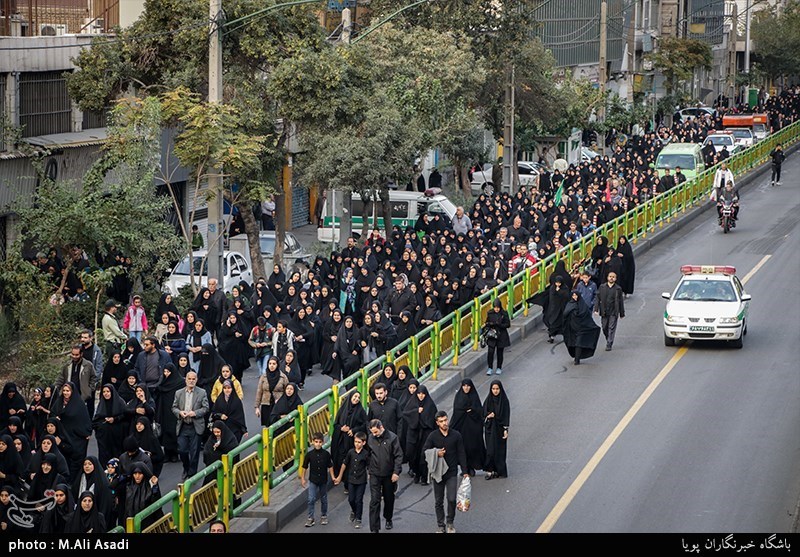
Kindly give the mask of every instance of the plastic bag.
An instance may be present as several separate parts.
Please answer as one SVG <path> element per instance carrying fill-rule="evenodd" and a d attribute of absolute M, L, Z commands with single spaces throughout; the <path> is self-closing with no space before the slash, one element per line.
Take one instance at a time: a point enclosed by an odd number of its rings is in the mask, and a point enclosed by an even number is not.
<path fill-rule="evenodd" d="M 457 492 L 457 499 L 456 506 L 459 511 L 465 512 L 469 511 L 471 504 L 471 481 L 469 476 L 463 478 Z"/>

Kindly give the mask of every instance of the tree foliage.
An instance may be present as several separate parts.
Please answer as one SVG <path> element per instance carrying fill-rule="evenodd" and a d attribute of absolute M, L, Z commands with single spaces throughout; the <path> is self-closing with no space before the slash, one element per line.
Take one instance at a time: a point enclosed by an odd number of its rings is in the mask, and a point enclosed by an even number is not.
<path fill-rule="evenodd" d="M 752 36 L 755 43 L 754 62 L 772 78 L 800 75 L 800 0 L 789 0 L 778 15 L 774 8 L 759 11 L 755 16 L 752 25 Z"/>
<path fill-rule="evenodd" d="M 662 73 L 665 79 L 665 84 L 668 94 L 672 94 L 677 88 L 691 79 L 695 70 L 701 68 L 710 69 L 713 58 L 710 45 L 700 40 L 684 38 L 667 37 L 660 39 L 657 50 L 648 55 L 653 62 L 655 68 Z"/>

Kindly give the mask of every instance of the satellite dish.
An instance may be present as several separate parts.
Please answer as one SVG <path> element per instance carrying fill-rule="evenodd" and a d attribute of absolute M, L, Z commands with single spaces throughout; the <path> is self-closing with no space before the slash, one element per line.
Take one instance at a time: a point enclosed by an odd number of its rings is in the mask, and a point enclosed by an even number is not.
<path fill-rule="evenodd" d="M 554 170 L 558 170 L 561 172 L 563 172 L 567 170 L 569 166 L 568 161 L 562 158 L 558 158 L 560 159 L 556 159 L 553 163 L 553 166 Z"/>

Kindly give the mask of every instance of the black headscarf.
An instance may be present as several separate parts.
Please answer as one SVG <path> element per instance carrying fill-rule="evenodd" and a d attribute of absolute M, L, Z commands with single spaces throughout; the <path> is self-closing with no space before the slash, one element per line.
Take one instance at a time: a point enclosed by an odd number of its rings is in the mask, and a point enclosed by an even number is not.
<path fill-rule="evenodd" d="M 138 356 L 143 350 L 142 346 L 135 337 L 131 337 L 126 342 L 126 348 L 122 355 L 128 369 L 133 369 L 136 363 Z M 132 352 L 128 349 L 133 349 Z"/>
<path fill-rule="evenodd" d="M 231 430 L 239 440 L 247 431 L 247 427 L 243 404 L 238 395 L 232 381 L 227 379 L 222 382 L 223 386 L 223 390 L 216 399 L 211 410 L 211 415 L 212 419 L 221 419 L 220 416 L 224 415 L 228 418 L 224 420 Z M 232 390 L 230 395 L 227 399 L 224 390 L 225 385 L 230 385 Z"/>
<path fill-rule="evenodd" d="M 494 417 L 495 423 L 508 428 L 510 421 L 510 403 L 503 386 L 501 380 L 493 380 L 490 386 L 489 392 L 484 402 L 483 406 L 484 416 L 494 412 Z M 500 393 L 496 396 L 492 394 L 491 387 L 497 384 L 500 388 Z"/>
<path fill-rule="evenodd" d="M 403 411 L 404 416 L 410 429 L 427 429 L 432 430 L 436 428 L 435 416 L 437 412 L 437 408 L 425 385 L 419 385 L 415 394 L 411 395 Z M 421 392 L 427 395 L 421 402 L 417 394 Z M 418 408 L 424 408 L 421 413 Z"/>
<path fill-rule="evenodd" d="M 459 430 L 462 423 L 467 419 L 467 415 L 470 411 L 482 421 L 483 418 L 481 401 L 473 382 L 470 378 L 463 379 L 454 399 L 451 426 L 455 429 Z M 469 393 L 464 393 L 462 387 L 468 384 L 471 388 Z"/>
<path fill-rule="evenodd" d="M 24 473 L 24 469 L 22 459 L 15 447 L 13 439 L 10 435 L 5 434 L 0 437 L 0 442 L 6 444 L 6 449 L 0 455 L 0 469 L 6 476 L 4 481 L 15 487 Z"/>
<path fill-rule="evenodd" d="M 65 431 L 70 438 L 80 439 L 89 437 L 92 433 L 92 427 L 91 422 L 86 405 L 80 396 L 80 391 L 76 389 L 75 385 L 71 383 L 65 383 L 72 387 L 72 395 L 67 403 L 64 402 L 63 395 L 59 395 L 54 401 L 51 410 L 51 416 L 58 417 Z"/>
<path fill-rule="evenodd" d="M 0 429 L 6 428 L 8 420 L 11 415 L 9 410 L 15 410 L 24 419 L 25 413 L 27 406 L 24 399 L 17 389 L 16 384 L 12 382 L 8 382 L 4 385 L 0 399 Z"/>
<path fill-rule="evenodd" d="M 57 485 L 65 482 L 64 476 L 57 471 L 58 466 L 57 457 L 54 453 L 46 453 L 35 470 L 36 474 L 31 482 L 27 497 L 28 501 L 35 501 L 45 498 L 48 491 L 54 490 Z M 51 470 L 47 473 L 43 472 L 42 467 L 42 462 L 46 462 L 51 465 Z"/>
<path fill-rule="evenodd" d="M 187 352 L 182 352 L 176 357 L 175 365 L 177 373 L 183 377 L 185 377 L 188 372 L 191 371 L 191 360 Z M 178 364 L 183 356 L 187 359 L 187 366 L 182 367 Z M 186 384 L 182 384 L 179 388 L 182 388 Z"/>
<path fill-rule="evenodd" d="M 127 373 L 123 382 L 117 391 L 118 394 L 126 404 L 135 398 L 135 387 L 138 383 L 138 376 L 135 370 L 131 369 Z M 133 386 L 128 383 L 128 378 L 132 376 L 137 379 Z"/>
<path fill-rule="evenodd" d="M 107 530 L 103 514 L 99 510 L 99 504 L 94 493 L 90 491 L 83 491 L 78 499 L 77 506 L 71 517 L 67 523 L 64 532 L 69 533 L 82 534 L 87 533 L 98 534 L 105 533 Z M 83 510 L 82 501 L 86 498 L 91 498 L 93 502 L 91 509 L 87 512 Z"/>
<path fill-rule="evenodd" d="M 151 420 L 145 416 L 140 416 L 135 420 L 135 424 L 141 423 L 144 427 L 140 433 L 136 427 L 133 428 L 132 435 L 137 442 L 140 448 L 149 454 L 155 469 L 156 467 L 156 462 L 163 462 L 164 458 L 163 450 L 152 428 Z"/>
<path fill-rule="evenodd" d="M 55 492 L 61 491 L 67 496 L 62 504 L 57 503 L 53 508 L 45 512 L 40 528 L 40 533 L 47 534 L 64 533 L 67 524 L 70 519 L 75 508 L 74 500 L 70 488 L 64 483 L 56 485 Z"/>
<path fill-rule="evenodd" d="M 105 418 L 122 416 L 126 412 L 127 404 L 117 392 L 113 384 L 107 383 L 102 386 L 93 421 L 96 424 L 103 422 Z M 102 396 L 102 389 L 109 388 L 111 393 L 111 398 L 108 400 Z"/>
<path fill-rule="evenodd" d="M 116 379 L 116 386 L 120 387 L 125 380 L 129 368 L 124 363 L 122 355 L 119 350 L 114 350 L 111 354 L 111 356 L 103 367 L 102 380 L 103 384 L 112 383 L 112 378 Z M 113 360 L 114 356 L 118 354 L 121 356 L 119 363 L 115 364 Z"/>
<path fill-rule="evenodd" d="M 164 367 L 171 372 L 168 377 L 164 374 L 162 369 L 162 378 L 157 388 L 158 392 L 163 393 L 170 392 L 174 392 L 181 388 L 185 387 L 185 376 L 176 368 L 175 364 L 169 363 Z M 186 370 L 190 370 L 189 365 Z"/>
<path fill-rule="evenodd" d="M 163 293 L 153 315 L 155 321 L 161 323 L 161 316 L 165 313 L 171 313 L 175 315 L 170 315 L 170 320 L 176 320 L 181 315 L 174 301 L 174 296 L 170 303 L 166 303 L 166 297 L 172 295 L 168 293 Z"/>
<path fill-rule="evenodd" d="M 79 502 L 81 494 L 88 491 L 92 493 L 94 497 L 95 505 L 99 512 L 105 516 L 110 512 L 113 501 L 111 492 L 106 475 L 105 469 L 100 463 L 97 457 L 90 455 L 85 458 L 84 463 L 89 460 L 93 464 L 94 468 L 90 474 L 86 474 L 82 467 L 78 477 L 73 480 L 72 485 L 72 493 Z"/>
<path fill-rule="evenodd" d="M 299 390 L 296 384 L 291 383 L 284 388 L 284 393 L 279 400 L 272 405 L 272 409 L 270 415 L 272 422 L 277 421 L 281 416 L 288 415 L 299 407 L 303 402 L 299 394 Z M 290 384 L 294 389 L 292 396 L 285 394 Z"/>
<path fill-rule="evenodd" d="M 31 443 L 28 437 L 23 434 L 19 434 L 12 437 L 15 442 L 18 438 L 22 444 L 22 450 L 20 453 L 18 450 L 23 466 L 23 471 L 27 471 L 33 456 Z"/>
<path fill-rule="evenodd" d="M 211 390 L 211 387 L 219 375 L 222 366 L 226 363 L 223 358 L 219 355 L 216 348 L 213 344 L 208 343 L 202 345 L 197 385 L 202 388 L 209 394 Z"/>

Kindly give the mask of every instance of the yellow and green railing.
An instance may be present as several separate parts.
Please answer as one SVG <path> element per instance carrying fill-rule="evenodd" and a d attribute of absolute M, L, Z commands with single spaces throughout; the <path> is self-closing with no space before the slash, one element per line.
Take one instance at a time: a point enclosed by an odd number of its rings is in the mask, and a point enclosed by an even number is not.
<path fill-rule="evenodd" d="M 256 503 L 269 504 L 269 491 L 298 474 L 313 432 L 322 431 L 329 446 L 337 411 L 356 389 L 365 407 L 370 401 L 370 387 L 379 380 L 386 363 L 391 362 L 397 367 L 405 364 L 420 381 L 436 380 L 440 369 L 449 363 L 458 364 L 459 356 L 467 350 L 478 350 L 481 327 L 495 299 L 499 297 L 511 318 L 528 314 L 527 298 L 544 290 L 558 259 L 563 259 L 567 267 L 587 259 L 598 237 L 603 236 L 614 246 L 623 234 L 634 244 L 691 208 L 707 202 L 715 171 L 712 167 L 691 180 L 631 210 L 549 257 L 469 302 L 390 350 L 331 388 L 314 397 L 290 414 L 240 445 L 229 454 L 196 474 L 126 522 L 126 532 L 190 532 L 198 530 L 215 518 L 228 522 Z M 800 122 L 796 122 L 752 147 L 729 158 L 726 162 L 736 177 L 766 163 L 771 151 L 778 142 L 788 146 L 800 140 Z M 150 518 L 157 513 L 163 513 L 155 522 Z"/>

